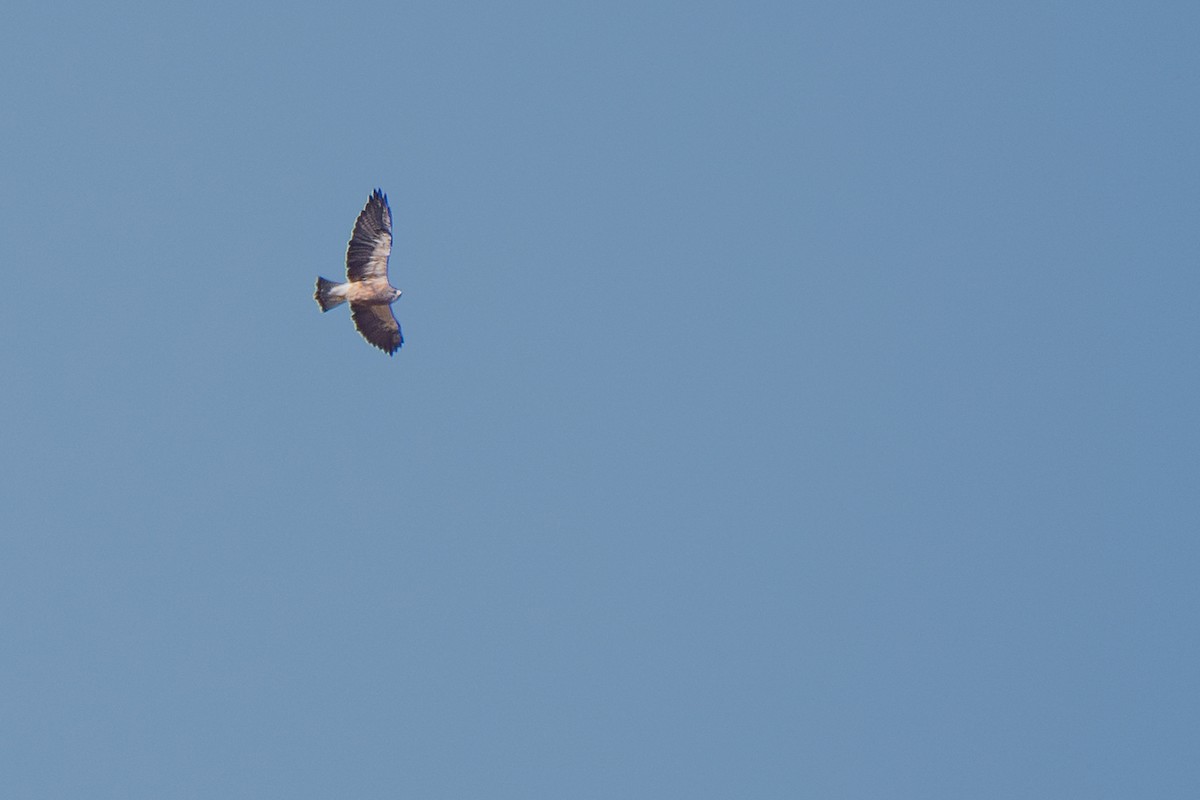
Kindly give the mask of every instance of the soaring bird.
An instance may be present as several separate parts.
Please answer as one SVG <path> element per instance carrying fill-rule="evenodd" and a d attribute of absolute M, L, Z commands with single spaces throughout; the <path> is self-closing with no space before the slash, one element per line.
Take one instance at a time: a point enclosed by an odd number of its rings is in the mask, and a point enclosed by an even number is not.
<path fill-rule="evenodd" d="M 403 345 L 403 335 L 390 305 L 401 297 L 402 291 L 390 285 L 388 278 L 388 262 L 392 241 L 392 221 L 387 199 L 380 189 L 375 189 L 357 218 L 348 245 L 346 263 L 347 282 L 341 283 L 318 277 L 314 298 L 323 312 L 348 301 L 355 326 L 368 343 L 392 355 Z"/>

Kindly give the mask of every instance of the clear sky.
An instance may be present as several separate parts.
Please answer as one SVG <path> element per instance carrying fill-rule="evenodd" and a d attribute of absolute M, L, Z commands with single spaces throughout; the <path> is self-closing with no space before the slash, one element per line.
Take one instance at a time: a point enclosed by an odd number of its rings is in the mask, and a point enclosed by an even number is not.
<path fill-rule="evenodd" d="M 0 324 L 0 796 L 8 798 L 1107 798 L 1200 796 L 1200 437 L 1197 417 L 1200 271 L 1200 7 L 1190 2 L 273 3 L 208 1 L 158 4 L 9 2 L 0 14 L 0 257 L 6 294 Z M 395 221 L 392 276 L 407 344 L 391 359 L 359 339 L 344 307 L 321 315 L 311 297 L 315 276 L 340 277 L 351 223 L 375 186 L 389 193 Z"/>

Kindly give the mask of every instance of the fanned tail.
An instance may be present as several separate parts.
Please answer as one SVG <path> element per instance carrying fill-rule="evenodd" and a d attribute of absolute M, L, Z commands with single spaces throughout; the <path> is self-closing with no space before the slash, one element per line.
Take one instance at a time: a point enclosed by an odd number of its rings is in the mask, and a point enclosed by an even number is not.
<path fill-rule="evenodd" d="M 343 292 L 337 290 L 344 285 L 318 276 L 314 298 L 323 312 L 346 302 L 346 298 Z"/>

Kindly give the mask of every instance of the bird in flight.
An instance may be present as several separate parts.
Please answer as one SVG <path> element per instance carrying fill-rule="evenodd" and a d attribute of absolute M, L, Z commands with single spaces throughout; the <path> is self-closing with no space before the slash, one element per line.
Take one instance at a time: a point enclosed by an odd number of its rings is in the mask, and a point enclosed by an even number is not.
<path fill-rule="evenodd" d="M 388 282 L 388 261 L 392 243 L 390 210 L 386 196 L 376 188 L 357 218 L 348 246 L 346 260 L 347 282 L 341 283 L 318 277 L 314 297 L 323 312 L 348 301 L 355 326 L 368 343 L 392 355 L 403 345 L 403 335 L 390 305 L 403 294 Z"/>

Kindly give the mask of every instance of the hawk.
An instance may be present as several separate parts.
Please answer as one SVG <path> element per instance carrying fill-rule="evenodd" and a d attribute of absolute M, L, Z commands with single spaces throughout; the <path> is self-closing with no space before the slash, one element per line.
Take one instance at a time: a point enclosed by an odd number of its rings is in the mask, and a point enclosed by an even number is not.
<path fill-rule="evenodd" d="M 323 313 L 348 301 L 355 326 L 368 343 L 391 355 L 403 345 L 402 333 L 390 306 L 403 294 L 388 282 L 388 261 L 392 243 L 390 210 L 386 196 L 376 188 L 357 218 L 348 245 L 346 263 L 347 282 L 341 284 L 318 276 L 314 298 Z"/>

